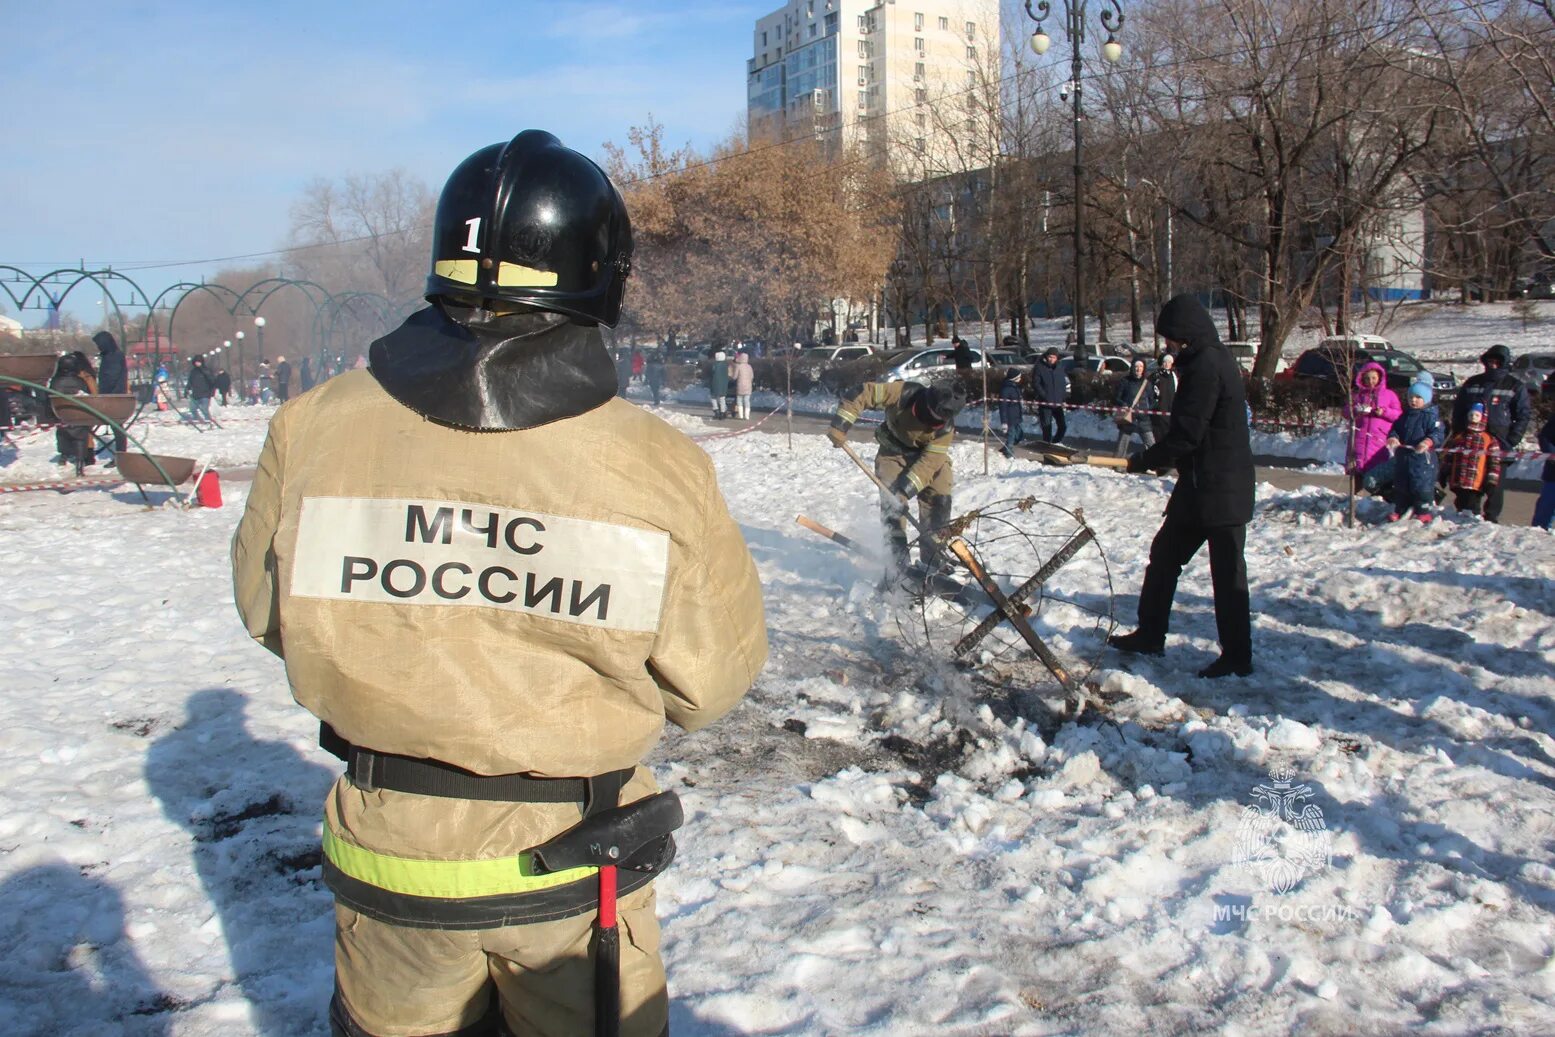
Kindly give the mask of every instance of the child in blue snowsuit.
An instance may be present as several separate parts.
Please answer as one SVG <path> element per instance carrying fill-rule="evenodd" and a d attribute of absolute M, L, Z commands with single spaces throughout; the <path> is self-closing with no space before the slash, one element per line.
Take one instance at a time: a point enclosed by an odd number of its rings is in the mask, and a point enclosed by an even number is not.
<path fill-rule="evenodd" d="M 999 392 L 999 416 L 1005 432 L 1005 442 L 1000 451 L 1007 457 L 1014 457 L 1013 448 L 1023 439 L 1022 372 L 1018 369 L 1011 369 L 1006 375 Z"/>
<path fill-rule="evenodd" d="M 1406 409 L 1393 425 L 1386 444 L 1393 452 L 1393 511 L 1388 521 L 1397 521 L 1412 511 L 1422 524 L 1432 522 L 1438 464 L 1437 452 L 1444 439 L 1444 432 L 1437 409 L 1432 403 L 1432 387 L 1427 381 L 1417 380 L 1409 387 Z"/>

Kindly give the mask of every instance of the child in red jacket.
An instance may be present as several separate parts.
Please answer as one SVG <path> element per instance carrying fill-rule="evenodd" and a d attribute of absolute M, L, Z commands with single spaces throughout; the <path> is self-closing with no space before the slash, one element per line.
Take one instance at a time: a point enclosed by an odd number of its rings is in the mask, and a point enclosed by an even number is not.
<path fill-rule="evenodd" d="M 1460 511 L 1480 512 L 1487 492 L 1497 485 L 1501 476 L 1502 453 L 1498 440 L 1486 430 L 1485 412 L 1482 405 L 1476 404 L 1469 411 L 1467 429 L 1450 437 L 1443 448 L 1442 478 L 1445 485 L 1454 492 L 1454 505 Z"/>

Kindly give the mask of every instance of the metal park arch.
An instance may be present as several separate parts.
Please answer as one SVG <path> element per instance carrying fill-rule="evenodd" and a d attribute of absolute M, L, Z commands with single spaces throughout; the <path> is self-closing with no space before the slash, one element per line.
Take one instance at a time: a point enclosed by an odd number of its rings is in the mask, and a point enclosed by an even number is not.
<path fill-rule="evenodd" d="M 326 307 L 320 310 L 320 325 L 316 330 L 316 341 L 318 345 L 317 360 L 320 364 L 327 362 L 327 354 L 339 355 L 336 338 L 341 319 L 355 311 L 359 311 L 364 307 L 371 312 L 383 333 L 391 331 L 397 322 L 407 316 L 411 307 L 404 304 L 397 305 L 381 294 L 353 290 L 340 293 L 332 297 Z"/>
<path fill-rule="evenodd" d="M 112 304 L 122 343 L 127 336 L 123 311 L 109 283 L 121 283 L 129 288 L 129 297 L 124 305 L 151 309 L 151 304 L 142 288 L 130 278 L 114 270 L 56 269 L 37 278 L 14 266 L 0 265 L 0 286 L 22 312 L 29 309 L 58 311 L 71 292 L 84 282 L 91 282 L 102 290 L 105 304 Z M 29 285 L 19 297 L 10 287 L 25 282 Z"/>
<path fill-rule="evenodd" d="M 20 310 L 58 310 L 70 293 L 84 282 L 93 283 L 103 290 L 105 304 L 112 304 L 120 342 L 128 349 L 128 332 L 124 312 L 110 285 L 126 285 L 129 294 L 123 305 L 147 310 L 146 334 L 152 345 L 152 370 L 161 365 L 163 334 L 157 316 L 159 309 L 167 308 L 166 339 L 173 342 L 176 318 L 183 303 L 202 292 L 217 300 L 231 317 L 259 317 L 266 302 L 277 293 L 289 289 L 299 292 L 314 307 L 307 353 L 314 356 L 321 366 L 341 345 L 336 340 L 342 319 L 368 314 L 386 333 L 420 301 L 397 303 L 380 294 L 356 289 L 333 293 L 312 280 L 277 277 L 264 278 L 241 292 L 217 283 L 180 282 L 151 297 L 132 279 L 114 270 L 58 269 L 36 278 L 18 267 L 0 264 L 0 287 Z M 245 358 L 240 348 L 238 378 L 244 379 Z"/>

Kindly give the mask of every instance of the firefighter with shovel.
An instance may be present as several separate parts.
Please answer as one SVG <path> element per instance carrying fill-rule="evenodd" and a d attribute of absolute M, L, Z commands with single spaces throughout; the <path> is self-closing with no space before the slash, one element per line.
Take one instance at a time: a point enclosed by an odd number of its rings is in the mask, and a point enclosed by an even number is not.
<path fill-rule="evenodd" d="M 935 533 L 951 521 L 953 478 L 950 446 L 954 438 L 954 419 L 967 402 L 967 391 L 962 381 L 924 385 L 912 382 L 865 383 L 857 393 L 840 403 L 827 434 L 835 447 L 845 447 L 850 430 L 864 410 L 883 410 L 885 418 L 874 435 L 879 447 L 873 471 L 883 487 L 880 500 L 891 566 L 888 582 L 913 574 L 908 543 L 906 510 L 915 496 L 918 501 L 918 543 L 920 571 L 935 575 L 945 561 Z"/>

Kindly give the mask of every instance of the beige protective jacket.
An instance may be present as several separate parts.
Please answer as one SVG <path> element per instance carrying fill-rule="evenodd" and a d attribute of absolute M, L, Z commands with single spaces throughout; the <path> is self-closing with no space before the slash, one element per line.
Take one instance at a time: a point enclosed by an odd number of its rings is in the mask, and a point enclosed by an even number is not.
<path fill-rule="evenodd" d="M 686 729 L 699 729 L 730 710 L 750 687 L 768 654 L 763 611 L 755 565 L 719 491 L 709 458 L 680 432 L 619 398 L 577 417 L 519 431 L 468 433 L 425 420 L 387 395 L 366 370 L 339 375 L 282 407 L 273 419 L 231 553 L 237 606 L 251 636 L 283 659 L 295 699 L 352 743 L 379 751 L 441 760 L 478 773 L 584 776 L 635 766 L 659 737 L 665 717 Z"/>

